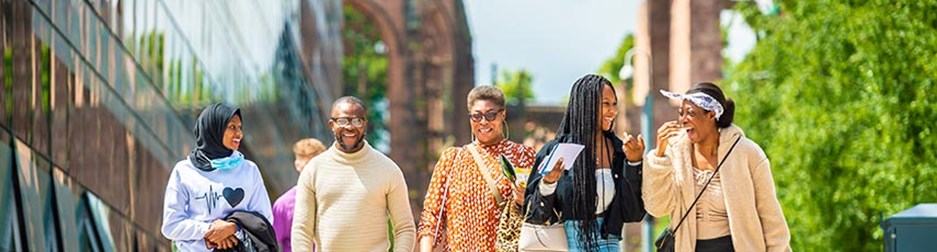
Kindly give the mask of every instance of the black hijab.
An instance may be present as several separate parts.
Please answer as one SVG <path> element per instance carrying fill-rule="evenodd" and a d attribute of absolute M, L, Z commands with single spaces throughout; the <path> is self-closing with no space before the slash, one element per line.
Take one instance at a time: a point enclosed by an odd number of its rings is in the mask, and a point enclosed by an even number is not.
<path fill-rule="evenodd" d="M 197 141 L 196 149 L 192 150 L 188 156 L 188 158 L 196 168 L 207 171 L 213 171 L 210 161 L 212 159 L 223 158 L 232 155 L 233 151 L 223 146 L 222 142 L 227 125 L 232 119 L 234 115 L 241 116 L 240 109 L 231 107 L 224 104 L 219 103 L 210 105 L 204 109 L 198 118 L 194 130 Z"/>

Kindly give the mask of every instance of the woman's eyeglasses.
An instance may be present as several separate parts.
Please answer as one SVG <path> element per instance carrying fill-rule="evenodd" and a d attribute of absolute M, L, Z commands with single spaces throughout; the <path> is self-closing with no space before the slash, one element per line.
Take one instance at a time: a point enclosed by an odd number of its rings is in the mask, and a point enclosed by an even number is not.
<path fill-rule="evenodd" d="M 364 118 L 356 117 L 340 117 L 336 118 L 331 118 L 331 120 L 339 126 L 341 127 L 345 127 L 349 125 L 350 124 L 354 126 L 359 128 L 363 127 L 365 120 Z"/>
<path fill-rule="evenodd" d="M 693 118 L 697 117 L 699 115 L 699 111 L 690 109 L 690 110 L 679 109 L 677 112 L 678 116 L 678 118 L 688 117 Z"/>
<path fill-rule="evenodd" d="M 494 120 L 497 116 L 499 113 L 503 111 L 503 108 L 498 110 L 485 113 L 470 113 L 469 116 L 471 120 L 475 122 L 479 122 L 483 118 L 490 122 Z"/>

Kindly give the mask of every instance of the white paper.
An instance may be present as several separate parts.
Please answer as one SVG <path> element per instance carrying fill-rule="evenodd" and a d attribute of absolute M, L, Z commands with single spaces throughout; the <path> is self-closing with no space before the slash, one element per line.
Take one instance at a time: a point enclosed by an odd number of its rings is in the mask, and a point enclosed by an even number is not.
<path fill-rule="evenodd" d="M 547 157 L 544 162 L 539 169 L 541 174 L 546 174 L 550 172 L 556 164 L 558 160 L 562 157 L 563 161 L 563 165 L 565 170 L 570 170 L 576 159 L 582 150 L 584 149 L 584 145 L 575 144 L 567 143 L 560 143 L 555 146 L 550 156 Z"/>

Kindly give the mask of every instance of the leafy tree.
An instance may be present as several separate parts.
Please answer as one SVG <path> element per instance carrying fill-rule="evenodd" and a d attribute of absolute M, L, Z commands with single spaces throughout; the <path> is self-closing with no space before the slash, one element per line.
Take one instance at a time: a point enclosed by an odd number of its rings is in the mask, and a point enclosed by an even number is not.
<path fill-rule="evenodd" d="M 629 86 L 631 82 L 630 80 L 624 80 L 619 79 L 619 72 L 625 65 L 627 60 L 632 60 L 630 59 L 625 59 L 626 53 L 634 47 L 634 38 L 633 34 L 627 34 L 622 41 L 622 42 L 614 55 L 606 60 L 598 70 L 598 74 L 599 74 L 608 79 L 613 83 L 616 84 L 622 83 L 622 81 L 627 81 Z"/>
<path fill-rule="evenodd" d="M 523 69 L 515 71 L 502 71 L 500 80 L 497 86 L 499 88 L 505 93 L 506 104 L 519 105 L 523 99 L 527 101 L 534 99 L 535 97 L 532 87 L 533 76 L 527 71 Z"/>
<path fill-rule="evenodd" d="M 764 15 L 750 2 L 735 5 L 759 36 L 759 41 L 751 53 L 740 63 L 727 69 L 730 74 L 723 86 L 738 105 L 736 123 L 746 130 L 746 134 L 760 144 L 771 159 L 778 194 L 792 233 L 792 244 L 795 250 L 822 251 L 873 251 L 882 249 L 883 237 L 879 215 L 888 216 L 920 203 L 937 201 L 937 138 L 934 125 L 937 120 L 937 85 L 937 15 L 933 15 L 937 2 L 932 0 L 806 1 L 781 0 L 776 2 L 780 8 L 780 15 Z"/>
<path fill-rule="evenodd" d="M 344 53 L 343 60 L 343 93 L 347 95 L 353 95 L 362 99 L 374 108 L 368 109 L 368 131 L 367 140 L 374 146 L 379 146 L 390 141 L 384 116 L 385 110 L 374 107 L 383 104 L 388 104 L 386 95 L 388 74 L 388 60 L 385 52 L 379 51 L 383 49 L 383 43 L 377 26 L 365 14 L 351 6 L 345 5 L 343 9 L 344 15 L 344 28 L 342 29 Z"/>

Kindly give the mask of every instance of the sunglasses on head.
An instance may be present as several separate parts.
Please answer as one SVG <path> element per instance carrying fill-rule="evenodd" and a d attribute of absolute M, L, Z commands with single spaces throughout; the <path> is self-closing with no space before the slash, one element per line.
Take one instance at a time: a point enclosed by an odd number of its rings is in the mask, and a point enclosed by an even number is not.
<path fill-rule="evenodd" d="M 503 108 L 498 110 L 485 113 L 470 113 L 469 116 L 472 121 L 479 122 L 483 118 L 490 122 L 491 121 L 492 121 L 496 118 L 499 113 L 503 111 Z"/>

